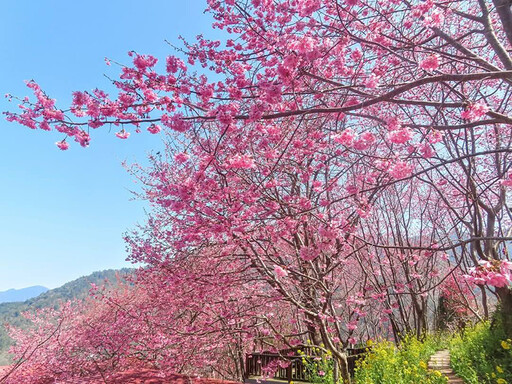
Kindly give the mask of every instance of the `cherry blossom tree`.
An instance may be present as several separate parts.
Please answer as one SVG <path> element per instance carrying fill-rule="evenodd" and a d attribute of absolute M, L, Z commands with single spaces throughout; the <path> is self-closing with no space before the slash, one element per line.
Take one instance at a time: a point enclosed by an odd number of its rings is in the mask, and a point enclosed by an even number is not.
<path fill-rule="evenodd" d="M 439 304 L 436 315 L 439 329 L 447 329 L 456 327 L 460 330 L 470 321 L 475 318 L 482 321 L 481 311 L 478 304 L 478 297 L 475 293 L 474 289 L 472 289 L 471 284 L 458 273 L 454 273 L 447 279 L 443 283 L 441 287 L 441 292 L 439 296 Z"/>
<path fill-rule="evenodd" d="M 196 42 L 184 42 L 180 57 L 168 56 L 161 71 L 156 57 L 131 52 L 133 66 L 121 66 L 122 74 L 113 83 L 119 92 L 113 97 L 100 90 L 74 93 L 70 110 L 59 109 L 35 82 L 28 82 L 36 100 L 22 99 L 19 113 L 7 113 L 8 119 L 34 129 L 55 130 L 64 136 L 56 145 L 65 151 L 72 141 L 88 147 L 93 129 L 115 126 L 120 140 L 144 130 L 156 135 L 164 126 L 171 136 L 165 155 L 153 158 L 153 167 L 138 174 L 146 187 L 145 195 L 156 211 L 148 238 L 166 240 L 146 248 L 141 238 L 132 259 L 153 264 L 182 255 L 209 258 L 214 251 L 245 273 L 231 270 L 229 276 L 249 276 L 302 314 L 312 338 L 324 344 L 340 365 L 344 381 L 349 382 L 345 352 L 365 305 L 364 292 L 370 281 L 376 286 L 384 279 L 392 285 L 402 284 L 416 315 L 415 329 L 423 329 L 427 295 L 444 279 L 457 267 L 465 271 L 469 282 L 492 289 L 502 302 L 504 324 L 512 334 L 512 294 L 510 283 L 511 212 L 508 203 L 512 184 L 510 86 L 512 75 L 512 14 L 509 4 L 501 0 L 400 2 L 391 0 L 207 1 L 215 22 L 213 26 L 227 32 L 224 43 L 199 36 Z M 399 217 L 386 218 L 387 203 L 409 223 L 402 225 Z M 382 292 L 393 306 L 389 283 Z M 398 224 L 391 230 L 374 227 L 380 225 Z"/>
<path fill-rule="evenodd" d="M 407 183 L 397 184 L 387 189 L 373 204 L 373 211 L 356 234 L 358 242 L 364 245 L 364 252 L 360 252 L 360 263 L 364 264 L 369 287 L 366 293 L 380 304 L 383 318 L 389 317 L 395 339 L 399 343 L 401 335 L 414 333 L 418 338 L 434 327 L 432 320 L 440 285 L 447 274 L 458 267 L 450 265 L 450 258 L 447 253 L 436 251 L 435 244 L 447 236 L 446 227 L 440 228 L 432 224 L 432 220 L 444 215 L 442 211 L 432 209 L 436 204 L 436 197 L 429 189 L 419 188 L 420 184 L 415 180 Z"/>
<path fill-rule="evenodd" d="M 100 376 L 108 383 L 117 373 L 136 370 L 156 369 L 164 375 L 179 373 L 212 377 L 243 379 L 243 355 L 254 343 L 257 326 L 262 323 L 257 313 L 266 311 L 270 301 L 241 292 L 248 287 L 246 282 L 234 283 L 218 276 L 214 265 L 195 262 L 193 272 L 174 262 L 172 268 L 172 276 L 156 268 L 140 270 L 133 281 L 122 284 L 114 289 L 94 288 L 94 295 L 83 303 L 64 303 L 58 311 L 52 308 L 26 314 L 32 322 L 32 327 L 28 329 L 10 328 L 10 334 L 16 342 L 11 351 L 15 363 L 7 378 L 8 383 L 42 383 Z M 192 277 L 201 275 L 201 280 Z M 273 323 L 280 330 L 279 323 Z"/>

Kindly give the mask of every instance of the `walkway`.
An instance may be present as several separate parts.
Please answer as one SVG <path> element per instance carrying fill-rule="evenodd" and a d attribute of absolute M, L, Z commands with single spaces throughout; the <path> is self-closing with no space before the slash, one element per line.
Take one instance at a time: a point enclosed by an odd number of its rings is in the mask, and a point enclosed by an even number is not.
<path fill-rule="evenodd" d="M 449 350 L 441 350 L 432 355 L 430 359 L 428 364 L 429 368 L 440 371 L 444 375 L 448 378 L 448 383 L 455 384 L 464 384 L 463 380 L 458 377 L 453 371 L 450 366 L 450 355 Z"/>
<path fill-rule="evenodd" d="M 165 374 L 157 370 L 143 369 L 139 369 L 116 374 L 109 378 L 108 382 L 118 384 L 243 384 L 238 382 L 203 378 L 196 378 L 183 375 L 173 374 Z M 96 384 L 106 382 L 99 376 L 94 375 L 94 376 L 66 380 L 65 384 Z M 0 383 L 3 383 L 2 376 L 0 376 Z M 5 367 L 0 367 L 1 369 L 5 369 Z"/>

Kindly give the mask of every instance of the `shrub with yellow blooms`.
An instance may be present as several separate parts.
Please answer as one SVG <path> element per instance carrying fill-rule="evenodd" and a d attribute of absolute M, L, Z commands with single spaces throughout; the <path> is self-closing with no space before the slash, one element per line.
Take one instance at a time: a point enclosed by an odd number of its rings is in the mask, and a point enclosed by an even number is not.
<path fill-rule="evenodd" d="M 447 383 L 447 379 L 440 372 L 429 369 L 427 362 L 430 356 L 437 350 L 442 348 L 442 343 L 439 338 L 432 336 L 428 336 L 422 341 L 415 339 L 417 338 L 406 336 L 398 349 L 392 342 L 386 341 L 382 341 L 374 344 L 371 350 L 365 359 L 358 362 L 355 374 L 355 381 L 359 384 L 408 384 L 413 383 L 436 384 L 442 384 Z"/>
<path fill-rule="evenodd" d="M 466 328 L 463 334 L 455 336 L 452 340 L 450 346 L 452 367 L 459 377 L 463 379 L 466 384 L 512 384 L 512 340 L 505 337 L 505 333 L 498 322 L 491 323 L 485 322 L 470 328 Z"/>

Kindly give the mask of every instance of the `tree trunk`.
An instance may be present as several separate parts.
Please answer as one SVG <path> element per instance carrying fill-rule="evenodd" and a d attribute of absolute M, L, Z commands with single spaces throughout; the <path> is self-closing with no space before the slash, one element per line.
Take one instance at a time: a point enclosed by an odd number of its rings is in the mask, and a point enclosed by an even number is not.
<path fill-rule="evenodd" d="M 484 314 L 484 319 L 487 320 L 489 319 L 489 311 L 488 304 L 486 287 L 484 286 L 479 286 L 482 293 L 481 300 L 483 308 Z"/>
<path fill-rule="evenodd" d="M 339 377 L 339 366 L 337 360 L 338 359 L 333 359 L 333 380 L 335 384 L 338 383 Z"/>
<path fill-rule="evenodd" d="M 243 351 L 240 347 L 238 350 L 238 365 L 239 363 L 237 370 L 239 371 L 238 375 L 240 380 L 243 382 L 245 378 L 246 373 L 245 370 L 245 364 Z"/>
<path fill-rule="evenodd" d="M 339 369 L 339 373 L 341 376 L 343 380 L 343 384 L 351 384 L 351 379 L 348 367 L 347 353 L 336 353 L 336 358 L 338 365 Z"/>
<path fill-rule="evenodd" d="M 504 330 L 508 338 L 512 338 L 512 290 L 509 288 L 503 287 L 505 288 L 498 288 L 496 291 L 500 299 L 500 309 L 497 315 L 498 315 L 503 325 Z"/>

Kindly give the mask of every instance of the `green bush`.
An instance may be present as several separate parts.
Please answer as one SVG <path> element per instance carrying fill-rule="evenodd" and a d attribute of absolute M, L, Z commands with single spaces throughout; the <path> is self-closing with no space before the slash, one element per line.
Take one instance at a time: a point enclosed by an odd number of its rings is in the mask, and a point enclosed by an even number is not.
<path fill-rule="evenodd" d="M 498 384 L 512 384 L 512 340 L 506 338 L 505 333 L 499 323 L 496 323 L 491 327 L 490 323 L 486 322 L 477 325 L 471 328 L 466 328 L 463 334 L 454 337 L 450 343 L 451 363 L 452 367 L 459 377 L 464 380 L 466 384 L 485 384 L 489 383 Z"/>
<path fill-rule="evenodd" d="M 358 384 L 412 384 L 410 383 L 438 384 L 447 383 L 447 379 L 438 371 L 431 370 L 427 366 L 430 356 L 438 350 L 444 347 L 442 340 L 438 337 L 428 336 L 422 342 L 413 337 L 406 337 L 398 349 L 393 343 L 386 341 L 382 341 L 372 346 L 371 350 L 365 359 L 358 361 L 355 373 L 355 382 Z"/>
<path fill-rule="evenodd" d="M 308 382 L 316 384 L 332 384 L 334 381 L 334 367 L 332 355 L 330 352 L 322 352 L 320 348 L 312 347 L 312 351 L 315 352 L 317 356 L 308 356 L 299 349 L 298 353 L 302 358 L 302 363 L 304 364 L 306 371 L 306 377 Z"/>

